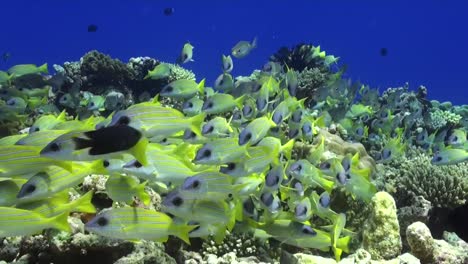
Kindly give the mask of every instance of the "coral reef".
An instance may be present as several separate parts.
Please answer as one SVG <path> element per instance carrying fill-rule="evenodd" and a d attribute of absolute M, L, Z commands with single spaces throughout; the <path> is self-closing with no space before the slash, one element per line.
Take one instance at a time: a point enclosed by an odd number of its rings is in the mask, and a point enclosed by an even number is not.
<path fill-rule="evenodd" d="M 468 175 L 468 163 L 462 163 L 454 165 L 442 166 L 431 165 L 430 158 L 425 154 L 421 153 L 407 159 L 402 159 L 398 164 L 398 166 L 386 165 L 382 168 L 378 170 L 380 172 L 377 178 L 382 181 L 389 192 L 394 193 L 397 198 L 397 204 L 401 205 L 410 205 L 412 197 L 420 196 L 429 201 L 434 207 L 449 208 L 454 208 L 463 205 L 468 198 L 468 178 L 465 176 Z"/>
<path fill-rule="evenodd" d="M 433 239 L 432 235 L 428 227 L 423 222 L 416 222 L 409 226 L 406 232 L 408 243 L 411 249 L 412 254 L 420 259 L 422 263 L 435 264 L 463 264 L 468 262 L 468 244 L 465 242 L 447 234 L 446 236 L 449 240 L 449 241 Z"/>
<path fill-rule="evenodd" d="M 397 216 L 397 211 L 394 199 L 391 195 L 385 192 L 378 192 L 373 196 L 371 203 L 371 214 L 369 218 L 365 223 L 363 227 L 363 248 L 367 250 L 371 255 L 373 259 L 378 260 L 383 259 L 388 260 L 396 257 L 400 254 L 402 246 L 400 235 L 400 229 Z"/>

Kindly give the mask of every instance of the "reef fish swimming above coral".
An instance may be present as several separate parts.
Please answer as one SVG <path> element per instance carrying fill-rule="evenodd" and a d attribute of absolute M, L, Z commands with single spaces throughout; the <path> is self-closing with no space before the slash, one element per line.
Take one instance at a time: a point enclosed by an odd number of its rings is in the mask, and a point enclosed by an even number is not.
<path fill-rule="evenodd" d="M 139 244 L 146 240 L 162 242 L 169 248 L 177 240 L 188 251 L 196 244 L 221 245 L 235 236 L 250 236 L 264 245 L 278 241 L 277 250 L 263 253 L 278 262 L 278 250 L 298 252 L 306 250 L 337 260 L 359 248 L 364 225 L 364 246 L 375 259 L 396 258 L 402 249 L 395 206 L 409 206 L 408 199 L 420 196 L 442 209 L 465 206 L 468 198 L 468 177 L 461 177 L 453 171 L 467 171 L 468 147 L 466 135 L 468 127 L 468 107 L 427 100 L 425 86 L 412 93 L 407 87 L 387 89 L 382 95 L 377 89 L 343 78 L 344 67 L 336 70 L 338 58 L 327 54 L 318 46 L 306 44 L 280 50 L 262 70 L 256 70 L 249 76 L 232 76 L 233 62 L 230 56 L 222 55 L 221 74 L 213 88 L 206 86 L 205 80 L 197 81 L 193 73 L 177 65 L 146 58 L 133 58 L 126 64 L 93 50 L 80 61 L 54 66 L 55 74 L 50 77 L 46 63 L 40 67 L 31 64 L 17 65 L 0 74 L 0 117 L 2 136 L 0 140 L 0 236 L 4 238 L 0 249 L 14 236 L 38 237 L 38 233 L 48 234 L 42 238 L 52 242 L 54 236 L 94 236 Z M 415 173 L 421 180 L 417 166 L 395 176 L 391 172 L 405 167 L 403 160 L 411 160 L 416 153 L 425 157 L 428 164 L 451 172 L 437 181 L 456 182 L 456 202 L 443 200 L 451 193 L 435 193 L 418 186 L 402 187 L 405 183 L 420 184 L 409 179 Z M 375 227 L 384 216 L 393 226 L 388 237 L 393 250 L 381 252 L 382 227 Z M 241 41 L 231 50 L 234 58 L 243 58 L 257 47 L 256 37 L 252 42 Z M 178 60 L 179 64 L 192 61 L 193 46 L 186 42 Z M 388 209 L 385 213 L 365 213 L 371 210 L 383 210 Z M 384 193 L 374 194 L 384 189 L 395 196 Z M 54 233 L 49 229 L 57 229 L 64 233 Z M 376 238 L 368 230 L 376 230 Z"/>

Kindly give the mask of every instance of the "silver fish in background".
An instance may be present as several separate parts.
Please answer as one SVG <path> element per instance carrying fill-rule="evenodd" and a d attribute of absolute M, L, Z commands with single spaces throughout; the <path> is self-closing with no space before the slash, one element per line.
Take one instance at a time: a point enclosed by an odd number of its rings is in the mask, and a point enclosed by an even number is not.
<path fill-rule="evenodd" d="M 253 41 L 251 43 L 247 41 L 240 41 L 232 48 L 231 53 L 234 57 L 239 59 L 244 57 L 248 55 L 253 49 L 257 47 L 257 38 L 255 37 Z"/>

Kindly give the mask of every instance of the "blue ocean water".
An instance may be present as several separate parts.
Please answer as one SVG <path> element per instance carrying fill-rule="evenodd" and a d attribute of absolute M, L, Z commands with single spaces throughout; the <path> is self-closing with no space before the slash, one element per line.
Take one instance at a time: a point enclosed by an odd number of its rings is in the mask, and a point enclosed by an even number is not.
<path fill-rule="evenodd" d="M 270 56 L 282 46 L 291 46 L 303 42 L 321 46 L 327 53 L 341 57 L 340 63 L 348 65 L 347 76 L 378 88 L 381 92 L 387 88 L 401 86 L 407 81 L 414 90 L 420 85 L 425 85 L 429 90 L 429 98 L 461 104 L 467 103 L 468 75 L 468 38 L 466 32 L 468 21 L 468 1 L 380 1 L 373 3 L 366 1 L 256 1 L 176 1 L 142 0 L 92 1 L 88 0 L 62 1 L 55 0 L 43 1 L 16 0 L 3 2 L 0 20 L 2 27 L 2 37 L 0 43 L 0 53 L 10 55 L 7 60 L 0 60 L 0 69 L 4 70 L 14 64 L 27 63 L 41 64 L 45 62 L 61 64 L 65 61 L 76 61 L 87 51 L 95 49 L 126 61 L 131 57 L 150 56 L 165 61 L 174 62 L 185 42 L 189 41 L 195 46 L 194 55 L 195 62 L 183 65 L 194 71 L 200 79 L 205 77 L 212 82 L 221 71 L 221 54 L 229 54 L 231 47 L 241 40 L 251 40 L 258 36 L 258 48 L 245 58 L 235 61 L 234 75 L 248 75 L 253 69 L 261 68 Z M 169 16 L 164 15 L 164 8 L 174 8 L 175 13 Z M 96 33 L 86 31 L 89 24 L 97 25 Z M 387 50 L 385 57 L 382 53 L 382 49 Z"/>

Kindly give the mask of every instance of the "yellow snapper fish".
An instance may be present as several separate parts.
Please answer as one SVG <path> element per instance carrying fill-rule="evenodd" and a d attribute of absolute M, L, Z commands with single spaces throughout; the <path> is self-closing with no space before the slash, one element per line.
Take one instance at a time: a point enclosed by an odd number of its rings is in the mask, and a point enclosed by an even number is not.
<path fill-rule="evenodd" d="M 33 64 L 24 64 L 16 65 L 8 69 L 8 73 L 16 78 L 24 75 L 35 74 L 42 74 L 40 73 L 48 74 L 48 67 L 47 62 L 39 67 Z"/>
<path fill-rule="evenodd" d="M 234 88 L 234 83 L 232 75 L 231 75 L 228 73 L 221 73 L 223 74 L 219 75 L 217 79 L 215 80 L 214 87 L 217 91 L 229 92 L 230 91 Z"/>
<path fill-rule="evenodd" d="M 23 137 L 14 144 L 16 145 L 24 145 L 31 146 L 44 147 L 53 140 L 62 135 L 69 132 L 68 130 L 43 130 L 45 131 L 41 131 L 28 134 L 24 137 Z"/>
<path fill-rule="evenodd" d="M 8 72 L 0 71 L 0 84 L 9 84 L 12 77 L 12 76 L 7 73 Z"/>
<path fill-rule="evenodd" d="M 140 184 L 139 180 L 134 177 L 116 174 L 112 174 L 107 180 L 105 184 L 106 192 L 111 199 L 115 202 L 124 202 L 128 204 L 132 204 L 134 200 L 134 197 L 138 197 L 143 204 L 147 206 L 150 204 L 151 200 L 150 196 L 145 191 L 146 181 Z"/>
<path fill-rule="evenodd" d="M 51 142 L 40 151 L 41 157 L 47 157 L 58 160 L 89 161 L 114 157 L 119 156 L 123 153 L 131 154 L 140 162 L 146 166 L 147 162 L 145 153 L 148 140 L 144 137 L 140 131 L 129 126 L 120 125 L 102 128 L 98 130 L 84 131 L 78 131 L 70 132 L 60 136 Z"/>
<path fill-rule="evenodd" d="M 228 73 L 230 73 L 233 69 L 233 62 L 231 57 L 229 54 L 228 56 L 222 55 L 222 68 L 223 72 Z"/>
<path fill-rule="evenodd" d="M 158 149 L 148 148 L 146 156 L 147 155 L 149 162 L 146 166 L 144 166 L 136 160 L 130 161 L 122 167 L 125 173 L 133 175 L 146 180 L 162 182 L 165 183 L 180 184 L 184 179 L 197 173 L 196 167 L 194 167 L 185 160 L 178 157 L 178 155 L 162 152 Z"/>
<path fill-rule="evenodd" d="M 201 124 L 204 120 L 205 116 L 204 114 L 197 115 L 189 118 L 185 117 L 184 114 L 177 110 L 172 108 L 157 105 L 143 104 L 139 104 L 129 107 L 128 109 L 119 111 L 113 115 L 112 120 L 108 127 L 125 125 L 141 131 L 146 137 L 151 138 L 157 136 L 166 137 L 185 130 L 190 129 L 198 135 L 201 135 L 200 128 Z"/>
<path fill-rule="evenodd" d="M 193 46 L 189 43 L 185 43 L 182 50 L 180 55 L 177 60 L 177 63 L 182 64 L 192 61 L 195 61 L 191 58 L 193 57 L 193 52 L 194 46 Z"/>
<path fill-rule="evenodd" d="M 19 135 L 14 135 L 3 137 L 0 140 L 0 147 L 3 146 L 8 146 L 15 145 L 18 141 L 27 136 L 27 134 L 17 134 Z"/>
<path fill-rule="evenodd" d="M 25 203 L 20 204 L 15 207 L 22 209 L 33 211 L 42 215 L 45 217 L 51 217 L 65 213 L 77 212 L 88 213 L 95 213 L 96 209 L 91 201 L 94 192 L 90 191 L 73 201 L 69 201 L 69 194 L 68 190 L 66 190 L 60 193 L 59 193 L 52 197 L 42 200 Z"/>
<path fill-rule="evenodd" d="M 202 126 L 201 134 L 206 137 L 211 138 L 216 138 L 227 137 L 231 135 L 234 131 L 225 118 L 217 116 L 210 120 Z"/>
<path fill-rule="evenodd" d="M 68 171 L 72 171 L 72 163 L 53 159 L 46 157 L 40 156 L 40 148 L 33 146 L 22 146 L 15 145 L 11 146 L 4 146 L 0 147 L 0 177 L 7 177 L 11 176 L 16 177 L 24 177 L 30 174 L 36 173 L 51 165 L 55 165 L 63 168 Z"/>
<path fill-rule="evenodd" d="M 87 107 L 88 110 L 91 111 L 103 111 L 105 110 L 104 106 L 106 99 L 105 97 L 98 95 L 93 95 L 88 102 Z"/>
<path fill-rule="evenodd" d="M 247 151 L 246 146 L 238 146 L 237 139 L 228 137 L 229 138 L 222 138 L 211 141 L 204 144 L 197 152 L 193 162 L 197 164 L 201 164 L 218 165 L 225 164 L 229 162 L 236 161 L 242 158 L 246 155 L 248 155 Z"/>
<path fill-rule="evenodd" d="M 222 200 L 196 200 L 185 197 L 177 190 L 169 193 L 164 199 L 162 203 L 162 210 L 186 220 L 196 221 L 202 223 L 221 223 L 229 229 L 231 231 L 235 223 L 235 216 L 234 212 L 230 207 L 228 203 Z"/>
<path fill-rule="evenodd" d="M 242 106 L 245 96 L 242 96 L 238 98 L 234 98 L 232 95 L 228 94 L 221 93 L 217 93 L 207 98 L 204 103 L 202 109 L 202 111 L 208 114 L 218 114 L 228 112 L 232 110 L 237 106 L 239 110 L 240 108 L 241 110 Z"/>
<path fill-rule="evenodd" d="M 5 105 L 1 107 L 9 111 L 11 111 L 17 113 L 24 113 L 27 107 L 27 101 L 20 97 L 14 97 L 7 100 Z"/>
<path fill-rule="evenodd" d="M 121 208 L 115 208 L 102 211 L 91 220 L 85 224 L 85 228 L 87 231 L 107 237 L 133 241 L 142 239 L 163 242 L 167 241 L 170 234 L 178 237 L 188 244 L 190 244 L 188 234 L 195 226 L 191 226 L 184 224 L 178 224 L 174 223 L 171 217 L 163 213 L 152 210 L 134 207 L 123 207 Z"/>
<path fill-rule="evenodd" d="M 275 127 L 276 125 L 269 116 L 265 116 L 254 119 L 240 132 L 239 137 L 238 144 L 241 146 L 246 144 L 249 145 L 254 145 L 259 142 L 262 138 L 266 136 L 271 127 Z"/>
<path fill-rule="evenodd" d="M 160 63 L 152 70 L 148 70 L 148 74 L 143 78 L 146 79 L 158 80 L 168 78 L 171 73 L 171 69 L 168 64 L 164 63 Z"/>
<path fill-rule="evenodd" d="M 435 153 L 435 154 L 431 160 L 431 163 L 435 165 L 451 165 L 463 162 L 468 161 L 468 150 L 464 149 L 448 148 L 447 148 Z"/>
<path fill-rule="evenodd" d="M 11 206 L 15 204 L 17 200 L 16 197 L 20 189 L 21 185 L 25 183 L 26 181 L 27 180 L 23 179 L 0 178 L 0 193 L 3 195 L 0 195 L 0 206 Z"/>
<path fill-rule="evenodd" d="M 92 165 L 84 163 L 80 164 L 76 162 L 73 166 L 73 173 L 57 166 L 50 166 L 32 176 L 27 182 L 23 184 L 17 195 L 18 201 L 19 203 L 38 200 L 49 197 L 66 189 L 76 186 L 82 182 L 85 177 L 92 173 Z"/>
<path fill-rule="evenodd" d="M 67 220 L 68 218 L 68 212 L 52 217 L 45 217 L 39 213 L 32 211 L 9 207 L 0 207 L 0 237 L 24 236 L 36 234 L 45 229 L 53 228 L 62 231 L 70 232 L 70 228 Z"/>
<path fill-rule="evenodd" d="M 329 251 L 329 249 L 335 247 L 340 249 L 345 252 L 349 252 L 348 246 L 351 238 L 348 236 L 340 238 L 335 241 L 331 234 L 315 228 L 313 228 L 307 223 L 300 223 L 289 220 L 285 220 L 277 219 L 273 223 L 261 224 L 258 227 L 266 232 L 267 236 L 275 239 L 283 243 L 302 248 L 313 248 L 325 251 Z"/>
<path fill-rule="evenodd" d="M 232 178 L 228 175 L 221 173 L 213 171 L 209 171 L 207 172 L 202 172 L 189 177 L 184 180 L 179 189 L 182 196 L 191 199 L 212 199 L 219 200 L 225 199 L 229 197 L 229 195 L 234 195 L 234 192 L 232 182 Z"/>
<path fill-rule="evenodd" d="M 291 70 L 288 66 L 288 70 L 286 74 L 285 80 L 288 92 L 289 92 L 289 95 L 294 96 L 296 96 L 296 92 L 298 87 L 299 82 L 298 81 L 298 76 L 297 72 L 292 69 Z"/>
<path fill-rule="evenodd" d="M 202 95 L 204 92 L 205 78 L 197 84 L 195 81 L 186 79 L 179 79 L 168 84 L 161 89 L 160 95 L 164 97 L 168 97 L 178 99 L 188 99 L 194 97 L 198 93 Z"/>
<path fill-rule="evenodd" d="M 194 97 L 190 99 L 186 101 L 185 101 L 182 107 L 182 112 L 188 116 L 194 116 L 200 114 L 203 106 L 204 102 L 203 100 L 197 97 Z"/>
<path fill-rule="evenodd" d="M 253 41 L 251 43 L 247 41 L 240 41 L 232 48 L 231 53 L 234 57 L 239 59 L 244 57 L 248 55 L 251 51 L 253 49 L 257 47 L 257 38 L 255 37 Z"/>
<path fill-rule="evenodd" d="M 330 193 L 332 192 L 334 186 L 334 182 L 329 180 L 325 178 L 323 173 L 309 162 L 304 159 L 295 162 L 291 164 L 287 171 L 292 176 L 300 181 L 304 184 L 310 186 L 308 185 L 318 186 Z"/>
<path fill-rule="evenodd" d="M 336 176 L 337 181 L 340 185 L 345 187 L 345 190 L 349 192 L 352 196 L 364 201 L 367 203 L 369 202 L 377 191 L 376 186 L 369 181 L 371 171 L 367 168 L 362 169 L 351 167 L 347 173 L 343 168 Z"/>

